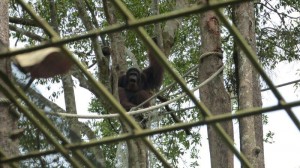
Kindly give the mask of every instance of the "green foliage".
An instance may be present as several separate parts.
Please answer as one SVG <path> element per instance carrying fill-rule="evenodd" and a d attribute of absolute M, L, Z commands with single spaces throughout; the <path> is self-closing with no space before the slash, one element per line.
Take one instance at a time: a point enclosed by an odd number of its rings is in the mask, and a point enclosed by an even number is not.
<path fill-rule="evenodd" d="M 91 128 L 95 128 L 95 133 L 100 137 L 116 136 L 121 130 L 121 126 L 118 119 L 105 119 L 101 121 L 97 121 L 91 122 L 93 121 L 88 121 L 87 123 Z M 118 143 L 115 143 L 111 144 L 107 144 L 101 145 L 103 152 L 104 157 L 105 159 L 105 163 L 107 167 L 114 167 L 114 160 L 116 156 L 117 146 L 118 148 Z M 93 113 L 102 114 L 106 114 L 105 110 L 104 110 L 103 106 L 99 100 L 95 98 L 92 98 L 90 105 L 88 110 Z"/>
<path fill-rule="evenodd" d="M 262 1 L 256 5 L 256 10 L 257 54 L 263 65 L 267 68 L 274 68 L 276 64 L 282 61 L 290 61 L 299 60 L 300 29 L 299 22 L 299 17 L 300 1 L 292 0 L 280 0 L 270 4 L 269 1 Z M 200 32 L 198 20 L 198 15 L 184 17 L 179 29 L 176 33 L 175 41 L 169 59 L 173 66 L 182 75 L 199 63 L 200 47 Z M 201 166 L 199 162 L 199 147 L 201 143 L 200 127 L 192 128 L 192 136 L 187 136 L 183 130 L 174 131 L 164 134 L 155 135 L 151 137 L 156 146 L 169 160 L 174 165 L 184 162 L 180 158 L 186 157 L 190 158 L 189 167 L 196 167 Z M 87 32 L 80 19 L 73 0 L 60 0 L 56 5 L 56 16 L 59 24 L 58 28 L 62 37 L 74 35 Z M 50 149 L 52 146 L 46 141 L 44 136 L 32 125 L 26 119 L 22 119 L 20 123 L 20 127 L 25 128 L 25 132 L 20 142 L 20 148 L 23 153 L 28 151 Z M 233 56 L 233 38 L 223 26 L 222 30 L 224 61 L 226 65 L 224 78 L 228 92 L 235 93 L 235 82 Z M 134 55 L 141 68 L 148 66 L 146 54 L 147 49 L 140 39 L 133 30 L 127 30 L 122 32 L 125 40 L 125 45 Z M 121 129 L 119 121 L 115 119 L 104 119 L 102 120 L 90 120 L 85 122 L 93 131 L 97 138 L 118 135 Z M 87 39 L 70 43 L 67 45 L 76 55 L 80 60 L 90 66 L 96 61 L 94 49 L 91 46 L 91 41 Z M 152 15 L 152 0 L 146 0 L 142 2 L 139 0 L 123 0 L 136 18 L 143 18 Z M 65 160 L 60 159 L 60 155 L 52 155 L 48 157 L 42 157 L 25 161 L 21 165 L 24 167 L 36 167 L 43 162 L 45 162 L 45 167 L 58 167 L 66 164 Z M 29 1 L 36 12 L 48 22 L 52 23 L 51 16 L 50 3 L 46 0 Z M 92 9 L 95 9 L 94 13 L 101 28 L 108 25 L 104 13 L 102 1 L 86 0 Z M 107 167 L 114 167 L 114 160 L 116 156 L 117 144 L 101 144 Z M 41 42 L 18 31 L 10 31 L 11 38 L 15 39 L 15 44 L 23 44 L 26 46 L 35 45 Z M 184 121 L 191 121 L 201 119 L 200 111 L 193 109 L 183 111 L 175 114 Z M 48 35 L 39 28 L 41 27 L 10 23 L 13 25 L 39 36 L 45 40 L 49 39 Z M 96 98 L 92 98 L 90 102 L 88 111 L 93 113 L 102 114 L 108 114 L 100 100 Z M 31 19 L 27 13 L 18 5 L 11 3 L 10 16 L 16 18 Z M 174 110 L 178 110 L 194 106 L 186 96 L 170 105 Z M 64 119 L 53 117 L 52 120 L 63 133 L 67 136 L 69 128 Z M 197 70 L 184 77 L 191 89 L 198 84 L 198 75 Z M 161 13 L 172 11 L 175 1 L 167 0 L 162 0 L 159 7 Z M 45 86 L 50 89 L 53 89 L 53 84 L 60 83 L 60 77 L 44 80 L 39 80 L 37 84 Z M 156 124 L 156 127 L 165 126 L 175 124 L 169 115 L 162 115 L 160 119 Z M 177 84 L 167 92 L 163 94 L 170 99 L 174 98 L 183 92 Z M 143 26 L 152 37 L 155 34 L 154 29 L 154 24 Z M 50 98 L 52 100 L 56 99 L 63 92 L 61 88 L 55 90 Z M 167 73 L 162 88 L 175 81 Z M 274 133 L 268 131 L 265 141 L 272 144 Z M 124 18 L 118 12 L 117 15 L 118 22 L 125 23 Z M 94 67 L 90 69 L 94 74 L 98 74 L 98 69 Z M 161 167 L 160 163 L 156 159 L 153 167 Z M 132 64 L 132 60 L 128 59 L 128 65 Z M 162 27 L 166 24 L 162 21 L 161 25 Z M 266 115 L 263 121 L 267 123 Z M 230 9 L 226 15 L 230 16 Z"/>
<path fill-rule="evenodd" d="M 275 142 L 273 139 L 275 134 L 274 132 L 269 131 L 266 135 L 264 139 L 265 144 L 266 143 L 270 143 L 271 144 Z"/>
<path fill-rule="evenodd" d="M 257 5 L 257 47 L 258 55 L 263 65 L 267 67 L 274 68 L 276 64 L 282 61 L 290 61 L 298 60 L 300 52 L 299 49 L 299 44 L 300 40 L 298 36 L 300 32 L 299 25 L 299 2 L 290 0 L 283 0 L 276 3 L 275 1 L 271 3 L 267 2 L 263 2 Z"/>
<path fill-rule="evenodd" d="M 290 62 L 292 61 L 299 60 L 300 56 L 300 46 L 299 48 L 300 40 L 299 35 L 300 31 L 299 24 L 299 2 L 291 0 L 283 0 L 278 2 L 273 0 L 271 4 L 270 1 L 262 1 L 256 4 L 256 9 L 255 13 L 256 17 L 256 39 L 257 47 L 256 45 L 257 53 L 258 57 L 265 69 L 272 69 L 276 67 L 279 62 L 286 61 Z M 230 93 L 236 94 L 236 83 L 235 66 L 233 60 L 233 40 L 231 35 L 226 30 L 222 29 L 223 42 L 223 51 L 225 56 L 225 82 L 227 89 Z M 231 11 L 227 10 L 229 17 Z"/>
<path fill-rule="evenodd" d="M 25 130 L 22 136 L 22 138 L 20 138 L 20 149 L 21 153 L 27 153 L 32 151 L 36 151 L 49 150 L 55 148 L 49 142 L 42 132 L 28 121 L 26 118 L 22 117 L 18 123 L 20 128 L 24 128 Z M 62 167 L 62 165 L 66 166 L 70 166 L 63 157 L 59 154 L 53 154 L 51 155 L 36 157 L 21 161 L 20 166 L 21 167 L 45 167 L 50 168 Z M 69 131 L 66 123 L 63 119 L 56 117 L 49 117 L 61 132 L 66 133 Z"/>

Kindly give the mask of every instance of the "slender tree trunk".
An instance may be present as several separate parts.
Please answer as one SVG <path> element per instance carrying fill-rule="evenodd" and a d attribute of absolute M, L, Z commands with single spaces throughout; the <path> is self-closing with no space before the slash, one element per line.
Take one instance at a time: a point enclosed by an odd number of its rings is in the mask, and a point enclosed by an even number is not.
<path fill-rule="evenodd" d="M 257 159 L 257 167 L 260 168 L 265 168 L 264 151 L 263 131 L 263 129 L 262 114 L 258 115 L 254 115 L 255 134 L 256 142 L 257 151 L 256 149 Z M 253 86 L 253 93 L 254 91 L 253 98 L 253 106 L 256 107 L 262 107 L 262 98 L 261 94 L 260 77 L 257 71 L 254 68 L 252 69 L 253 73 L 253 81 L 254 79 Z M 252 47 L 256 54 L 256 39 L 255 24 L 251 24 L 250 36 L 252 40 L 253 38 L 253 43 L 250 43 Z M 251 2 L 249 8 L 248 7 L 250 14 L 250 19 L 252 23 L 255 23 L 255 9 L 254 4 L 255 3 Z"/>
<path fill-rule="evenodd" d="M 91 40 L 92 46 L 94 50 L 96 56 L 98 68 L 98 79 L 108 88 L 110 87 L 109 74 L 109 58 L 105 57 L 102 52 L 102 49 L 101 44 L 97 37 L 92 37 Z M 79 17 L 80 17 L 84 25 L 87 30 L 93 30 L 95 27 L 92 22 L 91 19 L 86 11 L 87 11 L 86 2 L 82 0 L 75 0 L 75 6 L 77 9 L 79 13 Z"/>
<path fill-rule="evenodd" d="M 18 146 L 19 142 L 17 137 L 15 137 L 13 133 L 17 131 L 18 130 L 17 123 L 18 119 L 10 109 L 9 111 L 9 104 L 1 101 L 0 104 L 0 148 L 2 152 L 4 152 L 5 156 L 10 156 L 15 155 L 19 153 L 18 148 Z M 8 17 L 8 7 L 9 1 L 7 0 L 4 0 L 0 1 L 0 52 L 8 51 L 7 50 L 7 49 L 9 45 L 9 36 Z M 10 59 L 0 59 L 0 70 L 9 76 L 11 76 L 11 74 Z M 1 92 L 0 94 L 0 99 L 4 101 L 5 97 Z M 5 164 L 1 165 L 0 163 L 0 167 L 3 168 L 9 167 L 9 166 Z M 1 79 L 0 82 L 2 83 Z"/>
<path fill-rule="evenodd" d="M 171 50 L 174 44 L 175 40 L 176 33 L 183 19 L 181 18 L 175 18 L 177 19 L 168 20 L 165 25 L 162 31 L 163 45 L 163 51 L 167 57 L 169 57 Z M 188 1 L 186 0 L 176 0 L 176 4 L 174 8 L 174 10 L 176 10 L 181 9 L 188 6 Z"/>
<path fill-rule="evenodd" d="M 65 105 L 66 109 L 66 113 L 77 114 L 76 101 L 75 97 L 74 84 L 72 77 L 70 72 L 62 76 L 62 82 L 64 93 Z M 69 135 L 71 142 L 82 142 L 82 134 L 83 130 L 88 130 L 85 128 L 81 128 L 81 124 L 77 118 L 72 118 L 68 120 L 70 130 L 69 131 Z M 102 151 L 100 147 L 94 147 L 93 146 L 92 151 L 94 155 L 93 162 L 95 166 L 100 167 L 105 167 L 104 159 Z M 56 14 L 56 5 L 54 0 L 50 0 L 51 20 L 51 24 L 56 32 L 58 33 L 60 32 L 58 27 L 59 25 L 58 20 Z"/>
<path fill-rule="evenodd" d="M 208 84 L 200 88 L 200 97 L 202 102 L 206 105 L 213 115 L 223 114 L 231 111 L 230 99 L 229 95 L 226 91 L 224 84 L 223 75 L 219 75 Z M 218 19 L 213 11 L 208 11 L 200 15 L 201 42 L 201 53 L 212 52 L 218 52 L 222 53 L 221 46 L 221 41 L 219 20 Z M 212 168 L 233 168 L 233 154 L 231 151 L 223 141 L 223 140 L 217 133 L 212 126 L 208 125 L 207 127 L 208 131 L 209 145 L 210 149 L 211 165 Z M 211 55 L 200 60 L 199 75 L 199 82 L 201 83 L 209 77 L 220 68 L 223 64 L 221 56 L 217 55 Z M 233 137 L 233 126 L 232 121 L 228 121 L 220 123 L 229 136 Z M 201 0 L 198 2 L 205 4 L 207 0 Z"/>
<path fill-rule="evenodd" d="M 111 75 L 112 87 L 112 92 L 115 97 L 118 98 L 118 80 L 119 76 L 123 75 L 127 70 L 127 65 L 125 53 L 125 42 L 123 37 L 121 33 L 117 32 L 118 33 L 114 33 L 110 34 L 111 43 L 111 47 L 112 69 Z M 140 152 L 139 153 L 138 143 L 138 139 L 134 140 L 128 140 L 126 141 L 128 153 L 127 155 L 128 159 L 127 158 L 127 163 L 120 163 L 124 166 L 126 165 L 129 167 L 135 168 L 139 168 L 140 167 L 139 163 L 147 162 L 147 160 L 144 161 Z M 117 19 L 115 16 L 116 11 L 111 2 L 107 0 L 103 0 L 104 10 L 105 8 L 105 14 L 109 24 L 113 24 L 117 23 Z M 126 124 L 121 121 L 123 130 L 123 132 L 127 132 L 127 129 Z M 120 160 L 122 161 L 124 162 L 124 160 Z"/>
<path fill-rule="evenodd" d="M 118 84 L 117 80 L 119 76 L 124 74 L 127 70 L 127 65 L 125 55 L 125 43 L 121 33 L 110 33 L 111 43 L 111 47 L 112 67 L 112 91 L 116 98 L 117 96 L 118 98 L 117 85 Z M 148 158 L 146 146 L 144 144 L 139 138 L 135 140 L 127 140 L 128 154 L 128 167 L 140 168 L 144 168 L 149 167 L 148 162 Z M 159 40 L 163 40 L 158 43 L 163 44 L 164 44 L 159 47 L 166 46 L 166 49 L 163 50 L 166 54 L 168 56 L 173 45 L 175 37 L 176 31 L 179 27 L 180 23 L 182 19 L 176 19 L 172 20 L 168 20 L 163 31 L 157 24 L 155 31 L 155 35 L 159 36 Z M 115 15 L 115 10 L 111 4 L 111 2 L 107 0 L 103 0 L 106 17 L 109 23 L 109 24 L 113 24 L 117 23 Z M 177 9 L 187 6 L 187 0 L 176 0 L 176 9 Z M 153 5 L 156 5 L 160 2 L 155 0 L 157 2 L 153 2 Z M 122 127 L 126 130 L 125 126 Z M 154 12 L 158 13 L 159 11 Z"/>
<path fill-rule="evenodd" d="M 239 109 L 245 109 L 255 107 L 261 107 L 261 94 L 260 89 L 259 78 L 258 74 L 255 69 L 245 55 L 237 45 L 236 49 L 237 57 L 238 82 L 238 89 Z M 263 134 L 262 119 L 262 115 L 258 115 L 245 118 L 239 119 L 240 133 L 240 138 L 241 150 L 249 160 L 253 167 L 264 168 L 264 159 Z M 255 52 L 256 52 L 255 24 L 254 6 L 254 2 L 246 2 L 234 6 L 233 11 L 233 21 L 244 37 Z"/>

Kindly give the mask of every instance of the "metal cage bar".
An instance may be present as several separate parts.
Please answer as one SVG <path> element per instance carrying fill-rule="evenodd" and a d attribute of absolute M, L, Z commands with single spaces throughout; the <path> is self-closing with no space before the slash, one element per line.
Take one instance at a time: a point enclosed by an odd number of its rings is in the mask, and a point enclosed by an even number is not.
<path fill-rule="evenodd" d="M 33 104 L 28 100 L 23 92 L 14 86 L 14 84 L 7 78 L 5 74 L 0 73 L 1 78 L 12 91 L 8 90 L 1 84 L 0 89 L 30 120 L 34 124 L 39 128 L 56 148 L 51 150 L 43 151 L 34 151 L 23 155 L 8 157 L 0 150 L 1 158 L 1 163 L 7 163 L 15 166 L 13 162 L 25 159 L 32 157 L 36 157 L 56 153 L 61 153 L 75 167 L 80 167 L 80 163 L 75 159 L 78 158 L 88 167 L 94 167 L 90 162 L 79 150 L 85 148 L 103 144 L 117 142 L 129 139 L 138 138 L 142 138 L 144 142 L 148 147 L 166 167 L 172 167 L 165 158 L 158 152 L 150 141 L 145 137 L 156 134 L 168 132 L 174 130 L 209 124 L 212 124 L 224 139 L 228 146 L 232 150 L 242 163 L 251 168 L 251 166 L 248 160 L 235 148 L 232 140 L 224 131 L 218 122 L 269 112 L 281 109 L 285 110 L 300 131 L 300 122 L 290 108 L 300 106 L 300 101 L 287 103 L 263 69 L 259 62 L 255 59 L 255 55 L 238 31 L 235 26 L 230 24 L 224 15 L 220 12 L 219 8 L 234 4 L 240 3 L 240 0 L 229 0 L 225 2 L 212 3 L 208 5 L 197 5 L 182 9 L 141 19 L 136 19 L 120 0 L 116 0 L 112 1 L 119 10 L 127 19 L 127 24 L 116 24 L 100 29 L 96 29 L 83 34 L 60 38 L 57 33 L 53 30 L 49 24 L 42 19 L 22 0 L 17 0 L 22 6 L 31 16 L 44 30 L 52 38 L 50 43 L 4 53 L 0 53 L 0 59 L 11 56 L 53 46 L 59 46 L 65 52 L 88 79 L 101 93 L 112 106 L 115 110 L 133 130 L 133 132 L 120 134 L 118 137 L 106 137 L 99 140 L 93 140 L 89 142 L 71 144 L 51 123 L 43 113 Z M 244 52 L 255 68 L 266 82 L 272 92 L 278 100 L 278 105 L 270 107 L 241 110 L 234 114 L 226 114 L 213 116 L 203 103 L 199 102 L 193 94 L 188 88 L 184 80 L 172 67 L 164 55 L 154 43 L 146 32 L 141 26 L 198 13 L 207 11 L 214 10 L 231 34 L 235 36 Z M 156 56 L 166 69 L 188 95 L 194 103 L 207 117 L 202 121 L 198 121 L 187 123 L 183 123 L 152 130 L 148 129 L 142 130 L 133 118 L 129 116 L 119 103 L 109 92 L 101 82 L 96 81 L 93 77 L 77 59 L 72 54 L 64 45 L 71 42 L 128 29 L 134 29 L 146 45 L 154 51 Z M 30 111 L 20 104 L 14 95 L 16 95 L 24 101 L 30 109 Z M 45 131 L 45 127 L 51 130 L 51 135 Z M 69 154 L 69 150 L 73 151 L 74 157 Z M 64 145 L 60 144 L 62 141 Z M 42 123 L 39 122 L 41 119 Z"/>

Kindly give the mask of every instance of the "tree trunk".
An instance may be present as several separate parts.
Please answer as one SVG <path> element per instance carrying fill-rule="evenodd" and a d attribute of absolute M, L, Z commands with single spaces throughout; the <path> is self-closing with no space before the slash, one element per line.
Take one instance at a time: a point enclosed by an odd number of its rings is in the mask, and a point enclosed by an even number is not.
<path fill-rule="evenodd" d="M 223 114 L 231 111 L 231 107 L 229 94 L 225 91 L 223 75 L 219 75 L 209 83 L 211 84 L 204 85 L 200 90 L 200 96 L 201 100 L 207 107 L 211 111 L 213 115 Z M 200 15 L 201 42 L 201 53 L 212 52 L 218 52 L 222 53 L 221 46 L 221 41 L 219 20 L 218 19 L 213 11 L 208 11 Z M 233 168 L 233 154 L 221 137 L 220 137 L 210 124 L 207 126 L 208 132 L 209 143 L 211 162 L 211 168 Z M 199 82 L 201 83 L 209 77 L 221 67 L 223 66 L 222 57 L 215 54 L 205 57 L 200 60 L 199 75 Z M 227 133 L 233 140 L 233 126 L 232 121 L 227 121 L 225 122 L 221 122 L 221 125 Z M 200 0 L 199 3 L 205 4 L 207 0 Z"/>
<path fill-rule="evenodd" d="M 162 35 L 163 41 L 163 51 L 167 57 L 171 54 L 170 53 L 175 41 L 176 32 L 180 26 L 181 22 L 182 22 L 183 18 L 175 18 L 177 19 L 168 20 L 165 25 L 163 29 Z M 182 9 L 183 8 L 188 6 L 188 1 L 186 0 L 176 0 L 176 4 L 174 8 L 174 10 Z"/>
<path fill-rule="evenodd" d="M 259 78 L 258 74 L 255 69 L 245 55 L 238 46 L 234 49 L 236 50 L 238 77 L 238 91 L 239 109 L 245 109 L 255 107 L 261 107 L 262 104 L 261 99 L 261 94 L 260 89 Z M 258 115 L 245 118 L 239 119 L 241 152 L 242 151 L 253 166 L 253 167 L 264 168 L 264 157 L 263 136 L 262 115 Z M 254 6 L 254 2 L 246 2 L 234 6 L 233 11 L 233 21 L 244 37 L 255 52 L 256 52 L 255 24 Z"/>
<path fill-rule="evenodd" d="M 76 114 L 77 114 L 76 103 L 76 102 L 73 85 L 74 87 L 74 84 L 71 75 L 68 73 L 62 77 L 62 79 L 64 94 L 66 110 L 67 113 Z M 78 120 L 78 118 L 72 118 L 68 120 L 70 130 L 69 131 L 69 135 L 71 142 L 75 143 L 82 142 L 82 133 L 88 131 L 90 132 L 89 129 L 81 127 L 85 124 L 81 124 Z M 89 148 L 91 149 L 86 149 L 93 153 L 92 163 L 97 167 L 105 167 L 105 162 L 101 147 L 96 146 L 94 147 Z M 93 138 L 91 139 L 97 138 L 94 136 L 89 134 L 88 138 Z M 87 151 L 81 151 L 84 153 Z"/>
<path fill-rule="evenodd" d="M 66 113 L 77 114 L 76 103 L 74 88 L 74 83 L 70 72 L 62 76 L 62 82 L 64 93 L 65 105 L 66 109 Z M 78 118 L 70 118 L 72 119 L 67 119 L 67 120 L 69 124 L 69 137 L 71 141 L 71 142 L 76 143 L 82 142 L 82 134 L 83 130 L 88 130 L 85 128 L 81 128 L 82 125 L 85 125 L 79 122 Z M 105 167 L 104 159 L 102 151 L 100 147 L 92 147 L 91 149 L 94 155 L 92 162 L 93 162 L 95 166 L 100 167 Z M 59 26 L 58 20 L 56 14 L 56 5 L 54 0 L 50 0 L 51 20 L 51 24 L 55 31 L 59 34 L 59 30 L 58 26 Z"/>
<path fill-rule="evenodd" d="M 18 149 L 18 145 L 19 143 L 18 138 L 12 133 L 17 132 L 18 128 L 17 125 L 18 117 L 15 116 L 9 109 L 9 104 L 1 101 L 0 104 L 0 148 L 2 152 L 4 152 L 5 156 L 9 156 L 16 155 L 19 153 Z M 8 23 L 9 19 L 8 14 L 8 7 L 9 1 L 7 0 L 4 0 L 0 1 L 0 52 L 6 52 L 9 44 L 9 30 Z M 11 77 L 11 70 L 10 59 L 0 59 L 0 70 L 6 74 L 10 77 Z M 4 101 L 5 97 L 0 91 L 0 99 Z M 10 166 L 4 164 L 0 166 L 1 168 L 5 168 Z M 0 82 L 2 83 L 1 79 Z"/>
<path fill-rule="evenodd" d="M 98 68 L 98 79 L 108 88 L 110 87 L 109 74 L 109 58 L 104 56 L 102 52 L 102 49 L 101 44 L 97 37 L 91 37 L 91 40 L 92 46 L 96 56 Z M 92 19 L 91 19 L 86 11 L 87 10 L 86 3 L 88 3 L 83 1 L 83 0 L 75 0 L 75 6 L 77 9 L 79 13 L 79 17 L 80 17 L 82 22 L 86 29 L 87 30 L 91 30 L 95 29 L 95 26 L 93 26 Z"/>
<path fill-rule="evenodd" d="M 117 80 L 119 76 L 124 74 L 127 70 L 127 65 L 125 55 L 125 43 L 121 33 L 110 33 L 111 43 L 111 47 L 112 67 L 112 86 L 113 84 L 112 90 L 114 95 L 118 98 L 117 87 Z M 146 147 L 143 142 L 139 138 L 134 140 L 127 140 L 128 154 L 128 167 L 140 168 L 144 168 L 149 167 L 148 160 L 148 153 Z M 159 40 L 161 37 L 163 38 L 161 42 L 165 45 L 167 49 L 163 49 L 164 52 L 166 52 L 166 56 L 168 56 L 172 47 L 174 43 L 176 31 L 179 27 L 182 19 L 178 18 L 173 20 L 168 20 L 165 25 L 164 30 L 161 30 L 160 27 L 156 26 L 155 35 L 159 36 Z M 106 16 L 109 24 L 113 24 L 117 23 L 115 15 L 115 10 L 112 5 L 110 1 L 104 0 L 104 7 Z M 186 0 L 176 0 L 176 9 L 182 8 L 188 5 Z M 158 1 L 153 3 L 153 5 L 157 5 Z M 126 129 L 123 123 L 123 129 L 126 130 Z M 159 14 L 159 11 L 154 12 Z"/>
<path fill-rule="evenodd" d="M 117 32 L 115 33 L 110 34 L 111 43 L 111 47 L 112 69 L 111 75 L 112 81 L 112 92 L 115 97 L 118 98 L 118 77 L 126 73 L 128 67 L 127 66 L 126 58 L 125 53 L 125 42 L 121 33 Z M 142 163 L 147 163 L 147 158 L 142 156 L 144 156 L 144 153 L 139 149 L 146 148 L 138 145 L 144 145 L 139 138 L 134 140 L 128 140 L 126 141 L 128 153 L 127 154 L 128 159 L 126 161 L 121 159 L 121 162 L 128 162 L 126 163 L 121 163 L 122 167 L 123 166 L 127 165 L 128 167 L 137 168 L 144 168 Z M 105 11 L 105 14 L 109 24 L 111 25 L 117 23 L 117 19 L 115 16 L 116 11 L 110 1 L 104 0 L 103 3 Z M 128 131 L 126 124 L 121 121 L 122 125 L 122 129 L 124 133 Z"/>

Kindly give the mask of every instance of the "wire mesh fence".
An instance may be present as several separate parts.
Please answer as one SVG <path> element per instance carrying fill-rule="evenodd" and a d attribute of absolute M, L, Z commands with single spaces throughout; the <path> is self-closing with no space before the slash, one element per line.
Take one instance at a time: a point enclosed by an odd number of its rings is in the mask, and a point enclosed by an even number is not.
<path fill-rule="evenodd" d="M 255 57 L 255 53 L 251 49 L 236 28 L 230 24 L 227 18 L 220 12 L 220 8 L 241 2 L 237 0 L 232 0 L 204 5 L 196 5 L 166 13 L 152 16 L 146 18 L 136 19 L 121 0 L 111 1 L 119 11 L 128 21 L 124 24 L 116 24 L 105 27 L 102 29 L 95 29 L 82 34 L 62 38 L 52 29 L 50 25 L 41 18 L 22 0 L 16 0 L 22 7 L 43 29 L 48 34 L 52 37 L 52 42 L 9 52 L 0 53 L 0 58 L 10 57 L 19 54 L 54 46 L 60 47 L 63 52 L 68 55 L 77 67 L 88 79 L 95 88 L 99 90 L 101 94 L 114 109 L 119 117 L 123 117 L 124 121 L 135 131 L 121 134 L 119 136 L 107 137 L 92 140 L 88 142 L 72 143 L 53 125 L 44 112 L 37 108 L 27 97 L 23 91 L 19 88 L 2 72 L 0 74 L 1 79 L 3 80 L 5 85 L 11 87 L 8 89 L 1 83 L 0 89 L 7 97 L 13 105 L 29 119 L 45 136 L 48 140 L 55 148 L 50 150 L 42 151 L 34 151 L 26 154 L 15 156 L 6 156 L 4 152 L 0 148 L 1 159 L 1 163 L 8 163 L 13 167 L 18 167 L 14 162 L 34 157 L 43 156 L 51 154 L 60 153 L 74 167 L 79 167 L 83 164 L 87 167 L 95 167 L 80 151 L 80 149 L 137 138 L 141 138 L 148 148 L 162 163 L 165 167 L 172 167 L 165 157 L 156 149 L 151 141 L 146 137 L 153 135 L 180 129 L 210 124 L 215 126 L 215 128 L 224 139 L 229 147 L 243 164 L 251 167 L 250 163 L 245 157 L 234 145 L 232 140 L 218 123 L 222 121 L 230 120 L 243 117 L 270 112 L 277 110 L 285 110 L 299 130 L 300 128 L 300 122 L 290 108 L 300 106 L 300 101 L 287 103 Z M 240 110 L 233 114 L 229 113 L 220 115 L 212 115 L 210 111 L 195 97 L 193 90 L 189 89 L 183 78 L 172 66 L 161 51 L 151 39 L 147 32 L 141 27 L 143 26 L 176 18 L 201 13 L 209 10 L 214 10 L 220 19 L 230 32 L 236 39 L 245 53 L 247 57 L 278 100 L 278 105 L 269 107 Z M 142 40 L 146 46 L 153 50 L 158 60 L 162 63 L 166 70 L 180 86 L 184 93 L 206 117 L 204 120 L 185 123 L 181 123 L 156 129 L 147 129 L 143 130 L 130 115 L 122 107 L 119 103 L 100 81 L 96 80 L 86 68 L 73 55 L 64 45 L 72 42 L 102 35 L 115 32 L 127 30 L 129 29 L 134 30 Z M 26 105 L 25 109 L 22 103 Z"/>

